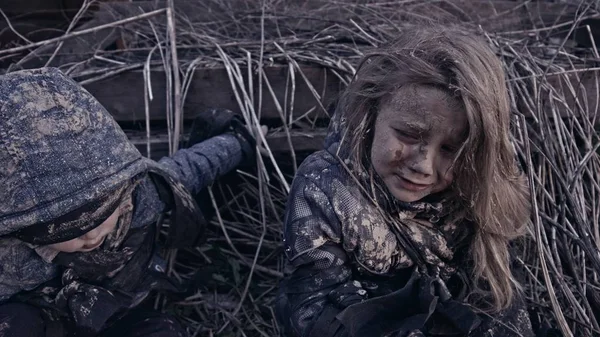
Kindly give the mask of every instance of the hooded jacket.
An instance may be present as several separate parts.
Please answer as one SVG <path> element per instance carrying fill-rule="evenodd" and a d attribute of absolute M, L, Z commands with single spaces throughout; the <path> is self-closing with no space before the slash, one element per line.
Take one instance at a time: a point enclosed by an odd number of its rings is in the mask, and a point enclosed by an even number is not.
<path fill-rule="evenodd" d="M 349 173 L 346 147 L 341 136 L 347 131 L 343 118 L 336 114 L 331 122 L 324 149 L 309 156 L 300 166 L 292 184 L 285 217 L 284 244 L 290 272 L 281 285 L 277 300 L 277 316 L 286 336 L 362 336 L 533 336 L 525 304 L 517 298 L 510 309 L 496 315 L 476 314 L 463 300 L 469 289 L 466 254 L 468 247 L 468 225 L 452 201 L 404 203 L 400 202 L 382 212 L 380 207 L 362 191 L 361 178 Z"/>
<path fill-rule="evenodd" d="M 15 298 L 16 294 L 31 291 L 52 280 L 60 280 L 59 293 L 43 294 L 43 289 L 37 293 L 55 305 L 58 298 L 70 292 L 91 296 L 104 287 L 112 296 L 111 287 L 124 288 L 129 292 L 128 299 L 114 307 L 133 306 L 149 288 L 142 285 L 145 272 L 152 260 L 154 226 L 163 213 L 171 210 L 170 244 L 177 247 L 195 244 L 200 240 L 205 222 L 192 196 L 221 176 L 235 168 L 242 159 L 242 148 L 239 140 L 233 135 L 221 135 L 177 152 L 172 158 L 164 158 L 157 163 L 143 157 L 131 143 L 115 121 L 92 95 L 57 69 L 46 68 L 16 72 L 0 77 L 0 211 L 0 303 Z M 130 223 L 122 247 L 114 248 L 111 256 L 119 257 L 126 249 L 126 257 L 121 260 L 131 268 L 118 268 L 112 282 L 92 282 L 91 288 L 86 288 L 90 280 L 77 277 L 77 262 L 68 254 L 64 254 L 68 265 L 57 265 L 39 253 L 39 245 L 69 240 L 98 225 L 76 221 L 68 222 L 72 228 L 55 221 L 83 209 L 108 196 L 129 183 L 132 187 Z M 92 329 L 99 329 L 105 318 L 95 322 L 88 322 Z M 75 303 L 67 303 L 71 310 L 86 311 L 77 309 Z"/>

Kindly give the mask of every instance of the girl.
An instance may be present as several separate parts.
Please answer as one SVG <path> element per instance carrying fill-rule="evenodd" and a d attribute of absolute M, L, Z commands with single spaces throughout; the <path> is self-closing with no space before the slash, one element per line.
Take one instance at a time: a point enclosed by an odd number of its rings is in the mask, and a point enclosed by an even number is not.
<path fill-rule="evenodd" d="M 342 96 L 331 123 L 325 150 L 312 154 L 300 166 L 288 201 L 285 225 L 285 250 L 293 271 L 282 284 L 277 302 L 278 316 L 287 336 L 532 336 L 530 322 L 510 269 L 509 242 L 521 235 L 529 215 L 528 195 L 525 181 L 517 167 L 509 132 L 510 117 L 508 96 L 501 63 L 483 41 L 462 31 L 445 28 L 406 28 L 396 41 L 365 57 L 358 68 L 355 78 Z"/>
<path fill-rule="evenodd" d="M 164 264 L 158 255 L 155 238 L 163 215 L 171 211 L 168 244 L 172 247 L 194 246 L 201 240 L 205 219 L 193 197 L 220 176 L 251 160 L 254 155 L 254 139 L 231 112 L 206 112 L 197 118 L 200 132 L 192 132 L 191 147 L 179 151 L 171 158 L 164 158 L 157 163 L 142 157 L 107 111 L 85 90 L 58 70 L 50 68 L 17 72 L 0 77 L 0 216 L 0 336 L 185 336 L 185 332 L 175 320 L 160 313 L 134 310 L 152 289 L 178 289 L 164 274 Z"/>

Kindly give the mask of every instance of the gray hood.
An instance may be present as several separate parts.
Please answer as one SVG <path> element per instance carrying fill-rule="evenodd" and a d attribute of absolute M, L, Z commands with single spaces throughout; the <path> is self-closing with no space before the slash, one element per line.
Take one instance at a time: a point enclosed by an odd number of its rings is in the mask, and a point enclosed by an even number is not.
<path fill-rule="evenodd" d="M 53 67 L 11 73 L 0 77 L 0 187 L 0 235 L 4 235 L 40 222 L 46 222 L 79 208 L 113 191 L 122 183 L 147 169 L 148 163 L 131 143 L 112 117 L 93 96 L 75 82 Z"/>

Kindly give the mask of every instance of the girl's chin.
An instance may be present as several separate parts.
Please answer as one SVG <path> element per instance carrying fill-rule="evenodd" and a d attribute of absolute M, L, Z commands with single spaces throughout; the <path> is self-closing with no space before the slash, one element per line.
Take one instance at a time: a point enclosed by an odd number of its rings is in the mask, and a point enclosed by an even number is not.
<path fill-rule="evenodd" d="M 405 202 L 417 202 L 431 194 L 431 186 L 420 186 L 412 184 L 402 180 L 402 178 L 394 177 L 392 184 L 388 184 L 388 189 L 395 198 L 400 201 Z"/>
<path fill-rule="evenodd" d="M 428 194 L 422 195 L 416 195 L 416 194 L 412 192 L 403 191 L 399 191 L 395 193 L 393 193 L 393 194 L 396 199 L 402 202 L 409 203 L 421 201 L 424 198 L 428 196 Z"/>

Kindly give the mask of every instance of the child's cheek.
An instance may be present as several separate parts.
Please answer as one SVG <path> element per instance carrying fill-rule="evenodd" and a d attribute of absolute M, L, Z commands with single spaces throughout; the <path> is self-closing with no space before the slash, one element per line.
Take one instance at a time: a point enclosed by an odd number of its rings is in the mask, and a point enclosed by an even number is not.
<path fill-rule="evenodd" d="M 392 138 L 388 138 L 386 149 L 389 157 L 388 159 L 389 165 L 393 168 L 397 168 L 401 166 L 404 159 L 404 144 L 401 142 Z"/>
<path fill-rule="evenodd" d="M 442 186 L 441 190 L 447 189 L 446 188 L 451 185 L 454 179 L 454 174 L 452 169 L 448 170 L 447 171 L 442 178 Z"/>
<path fill-rule="evenodd" d="M 393 167 L 400 167 L 404 159 L 403 157 L 404 155 L 405 146 L 401 142 L 397 142 L 393 147 L 389 153 L 393 154 L 392 155 L 390 162 Z"/>

